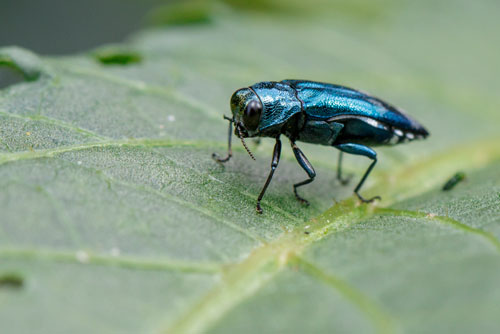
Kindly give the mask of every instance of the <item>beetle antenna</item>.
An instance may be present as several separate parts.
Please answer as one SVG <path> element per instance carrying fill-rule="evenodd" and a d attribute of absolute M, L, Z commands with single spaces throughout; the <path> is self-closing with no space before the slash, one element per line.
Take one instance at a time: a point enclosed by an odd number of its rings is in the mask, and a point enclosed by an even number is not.
<path fill-rule="evenodd" d="M 256 160 L 254 156 L 250 150 L 247 146 L 244 140 L 244 138 L 241 132 L 239 124 L 237 127 L 236 125 L 237 132 L 238 130 L 238 135 L 243 145 L 247 152 L 253 160 Z"/>

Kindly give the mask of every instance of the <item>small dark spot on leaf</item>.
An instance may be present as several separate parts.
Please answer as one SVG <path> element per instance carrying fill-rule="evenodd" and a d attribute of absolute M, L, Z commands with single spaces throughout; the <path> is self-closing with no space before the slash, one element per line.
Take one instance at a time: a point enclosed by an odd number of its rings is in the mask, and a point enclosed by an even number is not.
<path fill-rule="evenodd" d="M 460 182 L 464 180 L 466 176 L 464 172 L 458 172 L 450 178 L 444 185 L 442 189 L 443 191 L 447 191 L 452 189 L 453 188 Z"/>
<path fill-rule="evenodd" d="M 23 277 L 19 274 L 15 273 L 5 273 L 0 275 L 0 288 L 15 288 L 17 289 L 22 287 L 24 283 Z"/>
<path fill-rule="evenodd" d="M 99 50 L 94 53 L 95 58 L 101 63 L 107 65 L 126 65 L 130 64 L 139 63 L 142 61 L 142 56 L 137 52 L 129 50 L 125 50 L 118 48 L 103 49 Z"/>
<path fill-rule="evenodd" d="M 311 233 L 308 231 L 304 231 L 304 234 L 309 235 Z"/>

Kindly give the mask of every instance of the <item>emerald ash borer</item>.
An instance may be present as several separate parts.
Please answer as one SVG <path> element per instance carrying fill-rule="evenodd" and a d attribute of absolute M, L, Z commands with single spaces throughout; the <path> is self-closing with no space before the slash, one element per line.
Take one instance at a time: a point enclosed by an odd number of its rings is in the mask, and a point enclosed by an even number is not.
<path fill-rule="evenodd" d="M 380 196 L 366 199 L 358 193 L 377 161 L 377 154 L 370 146 L 393 145 L 427 137 L 429 133 L 422 125 L 407 115 L 400 109 L 380 99 L 363 92 L 339 85 L 302 80 L 284 80 L 279 82 L 267 81 L 237 90 L 232 96 L 230 102 L 232 117 L 223 116 L 229 121 L 228 154 L 224 159 L 214 153 L 212 158 L 221 163 L 227 162 L 232 156 L 231 142 L 232 126 L 235 125 L 235 135 L 239 137 L 250 156 L 255 159 L 245 143 L 244 138 L 253 137 L 273 137 L 275 141 L 270 173 L 257 199 L 256 209 L 258 213 L 263 213 L 260 203 L 279 163 L 281 150 L 281 135 L 288 137 L 297 161 L 307 174 L 307 179 L 293 185 L 295 196 L 300 202 L 309 203 L 296 192 L 298 187 L 311 183 L 316 175 L 314 168 L 297 145 L 297 141 L 336 147 L 340 151 L 337 178 L 344 184 L 348 181 L 342 178 L 341 165 L 343 152 L 363 156 L 373 160 L 353 191 L 362 202 L 372 202 Z"/>

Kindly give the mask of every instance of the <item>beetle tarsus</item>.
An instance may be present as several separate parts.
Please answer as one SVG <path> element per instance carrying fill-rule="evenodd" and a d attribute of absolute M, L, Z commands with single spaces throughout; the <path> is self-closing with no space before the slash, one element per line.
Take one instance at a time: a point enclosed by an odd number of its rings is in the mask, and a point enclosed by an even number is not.
<path fill-rule="evenodd" d="M 380 202 L 381 198 L 380 196 L 375 196 L 369 199 L 366 199 L 363 197 L 357 192 L 355 192 L 355 193 L 360 200 L 361 202 L 366 203 L 371 203 L 375 201 L 375 200 L 379 200 Z"/>
<path fill-rule="evenodd" d="M 345 186 L 345 185 L 349 184 L 353 176 L 353 174 L 349 174 L 345 177 L 341 177 L 339 174 L 337 177 L 337 179 L 341 185 Z"/>
<path fill-rule="evenodd" d="M 213 159 L 217 162 L 222 164 L 230 160 L 232 156 L 231 152 L 230 154 L 229 152 L 228 154 L 225 158 L 221 158 L 217 153 L 213 153 L 212 155 L 212 159 Z"/>
<path fill-rule="evenodd" d="M 232 148 L 231 144 L 232 140 L 232 126 L 233 120 L 230 118 L 224 115 L 223 118 L 229 121 L 228 136 L 228 152 L 226 157 L 225 158 L 221 158 L 217 153 L 213 153 L 212 155 L 212 159 L 219 163 L 224 163 L 230 160 L 232 156 Z"/>
<path fill-rule="evenodd" d="M 309 206 L 310 205 L 309 201 L 308 201 L 300 196 L 301 195 L 298 195 L 295 184 L 294 186 L 294 193 L 297 200 L 301 203 L 306 206 Z"/>
<path fill-rule="evenodd" d="M 256 207 L 256 211 L 258 214 L 262 214 L 263 212 L 262 207 L 261 209 L 260 201 L 258 201 Z"/>

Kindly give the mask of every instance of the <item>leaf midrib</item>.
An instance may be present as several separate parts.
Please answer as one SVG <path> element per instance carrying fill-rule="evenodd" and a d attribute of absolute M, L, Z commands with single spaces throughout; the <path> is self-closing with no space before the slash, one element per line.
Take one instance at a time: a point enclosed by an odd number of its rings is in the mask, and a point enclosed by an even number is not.
<path fill-rule="evenodd" d="M 450 173 L 448 163 L 457 160 L 463 161 L 461 169 L 479 169 L 500 158 L 500 149 L 489 140 L 479 145 L 472 145 L 451 150 L 452 153 L 444 154 L 439 153 L 432 157 L 418 163 L 418 169 L 406 166 L 392 176 L 397 186 L 390 189 L 385 195 L 384 208 L 378 209 L 371 205 L 359 205 L 353 197 L 335 205 L 323 214 L 299 225 L 294 231 L 284 233 L 275 240 L 255 249 L 245 260 L 229 268 L 219 285 L 210 291 L 197 302 L 172 325 L 161 329 L 161 333 L 201 333 L 206 331 L 226 313 L 236 305 L 253 295 L 281 271 L 298 259 L 307 247 L 328 236 L 342 231 L 363 220 L 369 218 L 381 210 L 386 214 L 397 214 L 401 216 L 411 216 L 428 219 L 451 226 L 471 235 L 479 236 L 494 245 L 500 256 L 499 240 L 487 232 L 467 225 L 447 217 L 431 216 L 418 211 L 392 210 L 385 209 L 398 200 L 414 196 L 438 185 L 440 177 L 431 178 L 428 184 L 402 197 L 396 196 L 400 190 L 413 186 L 413 180 L 406 177 L 406 169 L 411 169 L 415 179 L 430 174 Z M 352 293 L 360 298 L 350 299 L 372 323 L 378 332 L 392 332 L 395 325 L 389 315 L 361 292 L 351 287 Z M 377 189 L 388 184 L 387 180 L 380 180 L 372 189 Z M 311 225 L 306 236 L 303 232 L 306 225 Z M 367 302 L 370 306 L 359 304 Z M 336 287 L 330 283 L 329 287 Z M 334 275 L 329 273 L 324 275 Z"/>

